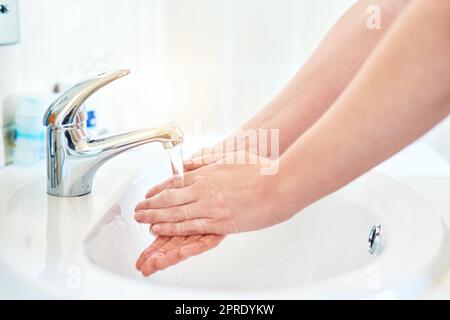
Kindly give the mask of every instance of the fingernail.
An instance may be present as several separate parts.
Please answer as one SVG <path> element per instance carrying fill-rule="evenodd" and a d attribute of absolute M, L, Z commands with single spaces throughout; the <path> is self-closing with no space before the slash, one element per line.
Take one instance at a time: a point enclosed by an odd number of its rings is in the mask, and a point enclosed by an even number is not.
<path fill-rule="evenodd" d="M 143 212 L 137 212 L 134 217 L 135 217 L 135 220 L 140 221 L 142 221 L 145 215 Z"/>

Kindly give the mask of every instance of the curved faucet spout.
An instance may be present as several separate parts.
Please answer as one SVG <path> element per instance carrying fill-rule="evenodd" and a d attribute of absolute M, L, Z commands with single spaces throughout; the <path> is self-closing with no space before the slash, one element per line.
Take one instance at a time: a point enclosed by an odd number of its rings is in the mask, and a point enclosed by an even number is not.
<path fill-rule="evenodd" d="M 174 147 L 183 143 L 183 132 L 176 124 L 169 124 L 162 127 L 150 129 L 140 129 L 113 135 L 99 137 L 94 139 L 89 139 L 88 141 L 86 150 L 89 150 L 89 154 L 101 154 L 107 157 L 111 154 L 112 156 L 147 143 L 158 142 L 162 144 L 165 149 L 169 149 Z"/>
<path fill-rule="evenodd" d="M 104 74 L 76 85 L 50 106 L 44 118 L 44 123 L 47 127 L 47 157 L 48 193 L 53 196 L 64 197 L 73 197 L 85 195 L 91 192 L 93 179 L 98 169 L 108 160 L 125 151 L 147 143 L 160 142 L 167 150 L 183 143 L 183 133 L 177 125 L 170 124 L 154 129 L 143 129 L 107 136 L 92 138 L 87 134 L 86 124 L 84 115 L 80 108 L 84 101 L 97 90 L 111 82 L 127 74 L 127 69 L 108 74 Z"/>

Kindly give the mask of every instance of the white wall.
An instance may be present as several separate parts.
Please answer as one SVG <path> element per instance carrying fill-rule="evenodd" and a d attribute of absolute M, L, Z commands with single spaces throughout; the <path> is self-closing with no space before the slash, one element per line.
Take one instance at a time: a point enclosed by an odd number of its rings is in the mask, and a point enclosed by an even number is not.
<path fill-rule="evenodd" d="M 133 72 L 131 76 L 104 90 L 100 119 L 109 124 L 111 129 L 155 125 L 168 121 L 179 122 L 187 131 L 220 129 L 225 131 L 237 126 L 267 103 L 281 88 L 299 67 L 331 25 L 353 1 L 317 0 L 119 0 L 21 0 L 22 40 L 19 51 L 21 86 L 23 91 L 47 91 L 57 82 L 70 83 L 107 69 L 130 68 Z"/>

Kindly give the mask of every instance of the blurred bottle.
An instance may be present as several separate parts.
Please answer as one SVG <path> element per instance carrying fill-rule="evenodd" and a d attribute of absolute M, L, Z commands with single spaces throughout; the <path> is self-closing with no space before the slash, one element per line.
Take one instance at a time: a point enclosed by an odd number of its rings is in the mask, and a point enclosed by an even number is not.
<path fill-rule="evenodd" d="M 12 46 L 0 46 L 0 168 L 12 162 L 12 149 L 14 146 L 14 129 L 13 131 L 14 113 L 13 98 L 19 89 L 19 64 L 18 45 L 14 45 Z"/>
<path fill-rule="evenodd" d="M 16 134 L 14 122 L 15 118 L 16 96 L 12 95 L 5 98 L 2 105 L 3 111 L 3 125 L 0 135 L 3 134 L 3 150 L 1 155 L 0 153 L 0 159 L 3 155 L 0 165 L 2 164 L 7 165 L 12 163 L 14 159 L 13 154 L 15 147 Z"/>
<path fill-rule="evenodd" d="M 14 153 L 14 163 L 19 165 L 28 166 L 36 165 L 45 160 L 46 154 L 46 143 L 45 139 L 46 135 L 46 129 L 42 123 L 42 118 L 49 105 L 49 99 L 39 95 L 31 94 L 33 95 L 21 95 L 16 98 L 15 119 L 15 127 L 16 137 Z"/>

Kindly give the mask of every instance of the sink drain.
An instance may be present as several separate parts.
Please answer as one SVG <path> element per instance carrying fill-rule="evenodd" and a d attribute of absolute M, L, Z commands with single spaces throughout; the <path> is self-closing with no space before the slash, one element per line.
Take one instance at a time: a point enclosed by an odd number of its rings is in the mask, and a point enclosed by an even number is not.
<path fill-rule="evenodd" d="M 381 249 L 381 229 L 382 229 L 381 225 L 376 225 L 372 227 L 369 238 L 368 243 L 368 251 L 370 255 L 373 255 L 377 253 L 380 253 Z"/>

